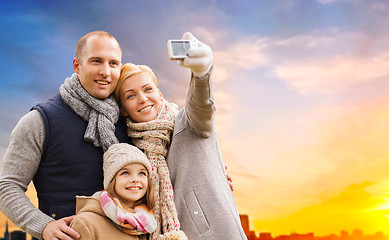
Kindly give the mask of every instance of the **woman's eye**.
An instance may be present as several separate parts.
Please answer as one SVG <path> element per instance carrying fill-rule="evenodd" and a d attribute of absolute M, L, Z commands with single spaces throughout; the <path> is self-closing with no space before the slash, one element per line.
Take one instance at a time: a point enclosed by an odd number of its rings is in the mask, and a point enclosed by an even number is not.
<path fill-rule="evenodd" d="M 140 172 L 140 175 L 147 176 L 147 173 L 145 172 Z"/>
<path fill-rule="evenodd" d="M 130 99 L 135 97 L 135 94 L 131 94 L 127 96 L 127 99 Z"/>
<path fill-rule="evenodd" d="M 146 87 L 145 92 L 149 92 L 153 90 L 152 88 L 147 88 Z"/>

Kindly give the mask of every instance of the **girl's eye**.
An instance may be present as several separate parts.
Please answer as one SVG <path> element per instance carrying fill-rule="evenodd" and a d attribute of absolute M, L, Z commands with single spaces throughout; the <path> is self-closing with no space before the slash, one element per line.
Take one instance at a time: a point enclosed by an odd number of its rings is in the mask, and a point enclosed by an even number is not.
<path fill-rule="evenodd" d="M 153 90 L 150 86 L 149 88 L 147 88 L 146 87 L 145 92 L 149 92 Z"/>
<path fill-rule="evenodd" d="M 123 175 L 127 175 L 130 174 L 126 171 L 124 171 L 120 174 Z"/>
<path fill-rule="evenodd" d="M 145 172 L 141 172 L 138 174 L 145 176 L 147 176 L 147 173 Z"/>

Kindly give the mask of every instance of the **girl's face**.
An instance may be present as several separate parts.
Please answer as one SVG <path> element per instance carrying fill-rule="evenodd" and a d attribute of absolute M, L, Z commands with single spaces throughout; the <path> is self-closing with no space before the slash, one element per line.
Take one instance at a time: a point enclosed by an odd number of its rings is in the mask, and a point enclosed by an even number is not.
<path fill-rule="evenodd" d="M 114 190 L 122 202 L 126 205 L 133 208 L 136 201 L 142 198 L 146 194 L 148 183 L 148 173 L 146 168 L 142 164 L 135 163 L 129 164 L 125 166 L 116 174 L 115 181 Z"/>
<path fill-rule="evenodd" d="M 147 122 L 156 119 L 157 116 L 162 103 L 162 95 L 159 90 L 156 86 L 151 75 L 146 72 L 141 72 L 141 73 L 133 75 L 128 78 L 124 80 L 119 92 L 121 105 L 120 109 L 123 116 L 129 116 L 133 121 L 138 122 Z"/>

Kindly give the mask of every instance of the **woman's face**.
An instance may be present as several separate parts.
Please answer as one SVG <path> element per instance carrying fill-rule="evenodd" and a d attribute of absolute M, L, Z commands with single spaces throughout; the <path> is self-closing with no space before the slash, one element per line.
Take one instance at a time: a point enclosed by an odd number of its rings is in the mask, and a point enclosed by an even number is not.
<path fill-rule="evenodd" d="M 134 208 L 134 203 L 140 199 L 146 194 L 148 183 L 148 173 L 146 168 L 142 164 L 134 163 L 133 164 L 129 164 L 125 166 L 116 174 L 115 181 L 114 190 L 117 195 L 123 203 L 130 207 Z"/>
<path fill-rule="evenodd" d="M 156 119 L 157 116 L 162 103 L 162 96 L 159 90 L 156 86 L 151 75 L 146 72 L 141 72 L 141 73 L 133 75 L 124 80 L 119 92 L 121 105 L 120 109 L 123 116 L 129 116 L 133 121 L 138 122 L 147 122 Z"/>

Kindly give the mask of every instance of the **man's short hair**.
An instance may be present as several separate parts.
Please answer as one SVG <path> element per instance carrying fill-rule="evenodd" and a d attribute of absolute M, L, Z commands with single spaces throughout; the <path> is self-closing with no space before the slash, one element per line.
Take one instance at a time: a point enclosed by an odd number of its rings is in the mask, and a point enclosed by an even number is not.
<path fill-rule="evenodd" d="M 103 31 L 94 31 L 89 33 L 88 33 L 81 38 L 79 40 L 76 47 L 76 53 L 75 57 L 80 61 L 81 64 L 81 60 L 86 43 L 89 38 L 93 36 L 106 37 L 114 39 L 118 44 L 121 52 L 122 51 L 119 42 L 116 40 L 117 39 L 107 32 Z"/>

